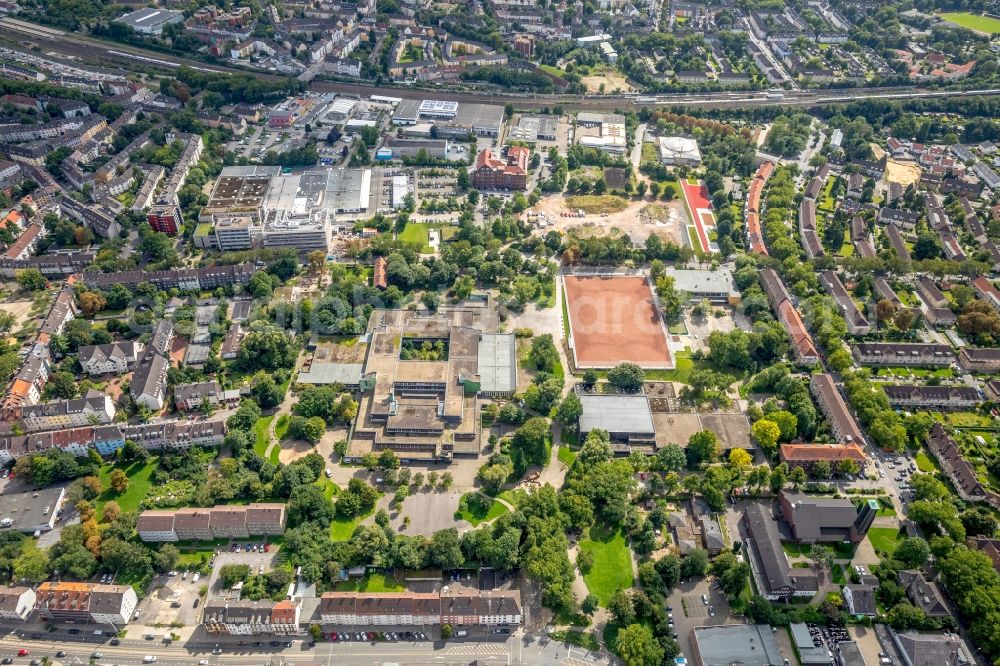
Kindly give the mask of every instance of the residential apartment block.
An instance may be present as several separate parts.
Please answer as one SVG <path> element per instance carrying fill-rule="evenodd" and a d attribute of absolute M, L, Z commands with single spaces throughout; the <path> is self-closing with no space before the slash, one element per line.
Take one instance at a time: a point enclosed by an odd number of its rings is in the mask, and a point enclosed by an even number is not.
<path fill-rule="evenodd" d="M 183 540 L 209 540 L 221 538 L 247 538 L 251 536 L 278 535 L 283 533 L 286 520 L 285 505 L 280 503 L 254 503 L 247 505 L 221 505 L 206 509 L 191 508 L 173 511 L 149 510 L 142 512 L 137 519 L 136 530 L 141 540 L 149 542 L 165 542 Z"/>
<path fill-rule="evenodd" d="M 840 393 L 831 375 L 827 374 L 816 374 L 810 378 L 810 388 L 821 410 L 827 418 L 834 436 L 839 442 L 864 444 L 864 439 L 860 429 L 854 417 Z"/>
<path fill-rule="evenodd" d="M 453 590 L 439 593 L 379 593 L 329 592 L 322 594 L 319 611 L 322 624 L 354 626 L 386 626 L 399 625 L 410 626 L 448 624 L 454 626 L 500 626 L 519 625 L 522 621 L 522 609 L 520 592 L 513 590 Z"/>
<path fill-rule="evenodd" d="M 43 620 L 54 622 L 91 623 L 120 626 L 126 624 L 131 620 L 138 602 L 137 594 L 130 585 L 112 585 L 74 582 L 43 582 L 36 590 L 35 610 Z"/>
<path fill-rule="evenodd" d="M 108 344 L 83 346 L 79 348 L 77 355 L 81 368 L 91 376 L 97 376 L 109 374 L 123 374 L 132 369 L 141 357 L 144 349 L 142 343 L 127 341 L 129 342 L 116 342 Z"/>
<path fill-rule="evenodd" d="M 852 354 L 860 365 L 895 366 L 947 367 L 956 361 L 955 353 L 948 345 L 928 343 L 898 343 L 864 342 L 851 345 Z"/>

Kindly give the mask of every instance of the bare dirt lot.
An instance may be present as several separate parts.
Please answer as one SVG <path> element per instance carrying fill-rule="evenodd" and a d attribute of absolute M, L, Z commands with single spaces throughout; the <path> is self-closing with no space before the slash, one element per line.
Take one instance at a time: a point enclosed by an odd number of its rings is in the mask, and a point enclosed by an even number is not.
<path fill-rule="evenodd" d="M 30 317 L 30 311 L 34 302 L 30 300 L 17 300 L 0 303 L 0 310 L 15 316 L 16 322 L 11 331 L 18 331 Z"/>
<path fill-rule="evenodd" d="M 886 162 L 885 179 L 888 182 L 895 182 L 899 184 L 904 188 L 911 184 L 915 184 L 919 182 L 921 174 L 921 170 L 919 166 L 912 162 L 902 162 L 890 159 Z"/>
<path fill-rule="evenodd" d="M 602 216 L 598 214 L 585 215 L 581 218 L 561 216 L 571 209 L 566 197 L 558 195 L 543 198 L 532 210 L 544 213 L 553 223 L 550 228 L 566 232 L 572 231 L 580 235 L 595 236 L 601 237 L 612 234 L 614 230 L 628 235 L 634 243 L 641 244 L 651 235 L 656 234 L 679 245 L 684 245 L 686 218 L 682 202 L 677 200 L 669 202 L 652 202 L 645 200 L 631 199 L 623 210 Z"/>
<path fill-rule="evenodd" d="M 634 90 L 622 73 L 608 68 L 604 68 L 593 75 L 582 77 L 582 81 L 587 87 L 587 91 L 591 93 L 601 92 L 601 85 L 604 85 L 603 92 L 612 93 L 617 90 L 621 92 L 629 92 Z"/>

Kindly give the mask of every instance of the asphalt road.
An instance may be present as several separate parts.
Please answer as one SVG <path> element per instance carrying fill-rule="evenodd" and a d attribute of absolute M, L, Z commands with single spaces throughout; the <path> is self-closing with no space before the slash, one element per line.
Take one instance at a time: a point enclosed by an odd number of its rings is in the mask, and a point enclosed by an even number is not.
<path fill-rule="evenodd" d="M 228 666 L 309 663 L 334 664 L 341 666 L 369 666 L 375 663 L 391 663 L 403 665 L 465 665 L 477 660 L 483 663 L 502 665 L 575 666 L 593 666 L 612 663 L 610 658 L 550 640 L 544 637 L 513 636 L 504 641 L 474 641 L 369 643 L 365 642 L 336 643 L 322 642 L 310 649 L 302 639 L 295 640 L 291 648 L 269 647 L 270 637 L 244 637 L 264 643 L 258 648 L 226 644 L 222 639 L 223 655 L 211 655 L 214 643 L 165 644 L 149 641 L 123 640 L 119 646 L 89 643 L 83 635 L 67 640 L 52 641 L 46 634 L 39 641 L 8 635 L 0 640 L 0 658 L 13 657 L 15 664 L 27 664 L 31 660 L 47 656 L 52 660 L 60 649 L 67 654 L 57 659 L 64 664 L 89 664 L 95 650 L 101 654 L 96 664 L 128 666 L 142 663 L 147 655 L 155 656 L 158 664 L 193 665 L 204 660 L 213 665 Z M 16 655 L 21 648 L 27 648 L 31 654 L 21 657 Z"/>

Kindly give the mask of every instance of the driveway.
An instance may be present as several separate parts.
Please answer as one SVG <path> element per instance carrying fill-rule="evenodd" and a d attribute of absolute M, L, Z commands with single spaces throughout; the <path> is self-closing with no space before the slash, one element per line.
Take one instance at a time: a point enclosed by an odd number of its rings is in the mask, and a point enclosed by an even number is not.
<path fill-rule="evenodd" d="M 732 618 L 728 603 L 722 591 L 710 587 L 715 578 L 704 578 L 693 581 L 683 582 L 671 592 L 666 603 L 673 608 L 672 613 L 677 640 L 683 654 L 691 654 L 691 632 L 695 627 L 729 624 L 740 622 L 741 618 Z M 709 601 L 707 605 L 702 601 L 702 595 L 706 595 Z M 715 615 L 709 615 L 709 607 Z"/>

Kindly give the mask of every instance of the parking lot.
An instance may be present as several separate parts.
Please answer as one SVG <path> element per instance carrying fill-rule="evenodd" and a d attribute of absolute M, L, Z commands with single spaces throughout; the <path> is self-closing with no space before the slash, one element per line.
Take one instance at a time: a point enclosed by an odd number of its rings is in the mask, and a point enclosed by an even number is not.
<path fill-rule="evenodd" d="M 201 589 L 206 587 L 207 581 L 196 574 L 178 573 L 174 575 L 164 575 L 158 579 L 152 592 L 140 601 L 137 610 L 137 620 L 146 625 L 153 626 L 169 626 L 179 624 L 189 626 L 198 624 L 199 610 L 202 598 L 200 594 Z"/>
<path fill-rule="evenodd" d="M 241 541 L 236 544 L 240 546 L 240 552 L 234 552 L 231 546 L 228 550 L 224 550 L 216 556 L 209 585 L 211 590 L 216 588 L 219 569 L 224 566 L 245 564 L 249 566 L 252 573 L 256 575 L 268 572 L 273 568 L 277 554 L 277 547 L 267 546 L 269 552 L 263 552 L 264 542 L 260 541 L 245 542 Z M 246 548 L 248 543 L 258 548 L 255 552 L 252 548 L 248 553 Z"/>
<path fill-rule="evenodd" d="M 682 582 L 671 594 L 668 599 L 668 612 L 672 614 L 676 638 L 683 654 L 690 654 L 690 644 L 691 630 L 697 627 L 728 624 L 743 620 L 733 618 L 730 613 L 728 602 L 721 590 L 715 588 L 716 581 L 714 576 L 694 581 Z M 708 599 L 707 605 L 703 596 Z"/>

